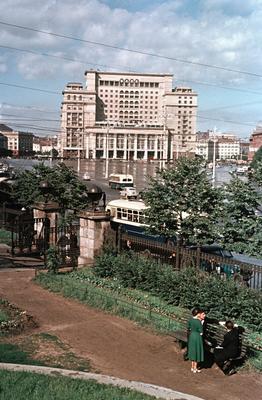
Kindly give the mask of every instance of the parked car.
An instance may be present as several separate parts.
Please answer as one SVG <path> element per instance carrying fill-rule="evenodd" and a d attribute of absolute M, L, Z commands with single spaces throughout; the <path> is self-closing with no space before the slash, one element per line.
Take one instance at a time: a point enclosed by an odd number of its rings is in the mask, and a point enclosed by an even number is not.
<path fill-rule="evenodd" d="M 120 191 L 120 197 L 124 199 L 137 199 L 138 194 L 137 193 L 135 188 L 133 187 L 125 187 L 124 189 Z"/>

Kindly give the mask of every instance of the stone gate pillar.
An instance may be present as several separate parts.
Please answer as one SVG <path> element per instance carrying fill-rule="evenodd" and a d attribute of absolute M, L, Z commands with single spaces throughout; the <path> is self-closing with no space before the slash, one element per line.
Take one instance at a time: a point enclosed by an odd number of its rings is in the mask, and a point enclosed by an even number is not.
<path fill-rule="evenodd" d="M 78 265 L 90 264 L 94 259 L 95 256 L 99 254 L 104 243 L 105 237 L 107 233 L 110 229 L 110 216 L 103 211 L 84 211 L 79 214 L 80 220 L 80 237 L 79 241 L 80 247 L 80 255 L 78 259 Z"/>

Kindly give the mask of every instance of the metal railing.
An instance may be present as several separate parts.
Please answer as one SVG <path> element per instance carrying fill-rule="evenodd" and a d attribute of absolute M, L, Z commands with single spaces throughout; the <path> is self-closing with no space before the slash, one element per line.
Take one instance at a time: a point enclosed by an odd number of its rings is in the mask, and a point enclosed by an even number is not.
<path fill-rule="evenodd" d="M 223 279 L 231 278 L 241 285 L 258 290 L 262 290 L 262 266 L 242 262 L 230 257 L 226 258 L 211 254 L 201 252 L 200 249 L 194 250 L 172 244 L 144 238 L 129 234 L 120 230 L 118 234 L 118 250 L 132 250 L 139 253 L 145 257 L 152 258 L 159 262 L 173 265 L 175 269 L 179 270 L 188 266 L 192 266 L 200 269 L 208 273 L 220 275 L 219 276 Z"/>

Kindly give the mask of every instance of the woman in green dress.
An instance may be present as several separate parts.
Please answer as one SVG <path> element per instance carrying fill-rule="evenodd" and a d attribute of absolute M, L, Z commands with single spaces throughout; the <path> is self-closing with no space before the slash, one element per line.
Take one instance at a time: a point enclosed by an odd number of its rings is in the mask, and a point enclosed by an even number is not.
<path fill-rule="evenodd" d="M 203 333 L 203 327 L 200 318 L 200 309 L 193 309 L 192 313 L 192 317 L 189 319 L 188 324 L 189 337 L 188 338 L 188 359 L 191 360 L 191 370 L 193 373 L 200 372 L 200 369 L 197 369 L 198 362 L 204 362 L 204 356 L 203 341 L 202 337 Z"/>

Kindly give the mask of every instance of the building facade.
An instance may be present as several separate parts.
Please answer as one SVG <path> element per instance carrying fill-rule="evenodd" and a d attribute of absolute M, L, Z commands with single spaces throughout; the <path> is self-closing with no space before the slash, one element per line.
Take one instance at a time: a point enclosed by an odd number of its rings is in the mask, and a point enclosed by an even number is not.
<path fill-rule="evenodd" d="M 61 107 L 61 132 L 59 140 L 60 155 L 65 158 L 79 156 L 83 158 L 102 158 L 143 160 L 158 159 L 173 160 L 180 154 L 195 153 L 195 141 L 197 102 L 197 94 L 189 87 L 178 87 L 173 90 L 172 83 L 173 76 L 169 74 L 145 74 L 85 71 L 86 83 L 85 87 L 79 83 L 68 83 L 63 92 L 63 99 Z"/>
<path fill-rule="evenodd" d="M 239 138 L 232 134 L 223 134 L 225 133 L 214 134 L 211 130 L 206 132 L 198 132 L 197 135 L 196 154 L 200 156 L 209 161 L 212 161 L 214 157 L 214 151 L 215 153 L 215 159 L 220 160 L 234 159 L 238 159 L 241 155 L 241 142 Z"/>
<path fill-rule="evenodd" d="M 28 132 L 21 132 L 12 130 L 11 128 L 7 126 L 2 124 L 1 126 L 0 124 L 0 131 L 2 135 L 6 138 L 7 142 L 7 149 L 11 151 L 13 156 L 25 156 L 32 155 L 33 149 L 33 134 Z"/>
<path fill-rule="evenodd" d="M 248 160 L 250 161 L 252 160 L 254 155 L 259 149 L 262 145 L 262 124 L 256 127 L 251 135 L 250 140 L 248 156 Z"/>

